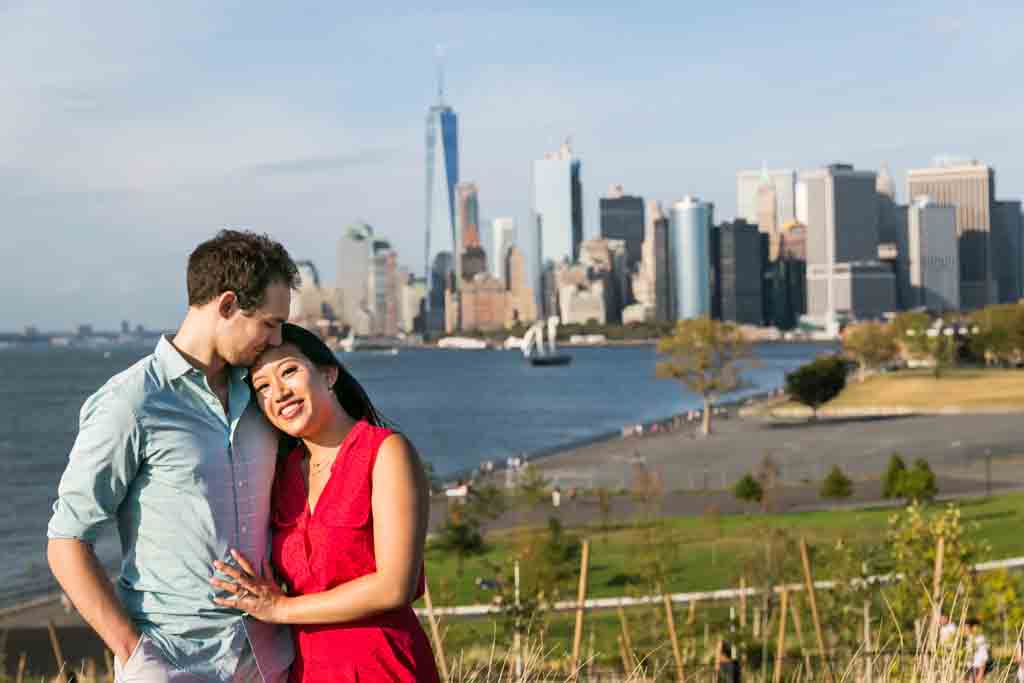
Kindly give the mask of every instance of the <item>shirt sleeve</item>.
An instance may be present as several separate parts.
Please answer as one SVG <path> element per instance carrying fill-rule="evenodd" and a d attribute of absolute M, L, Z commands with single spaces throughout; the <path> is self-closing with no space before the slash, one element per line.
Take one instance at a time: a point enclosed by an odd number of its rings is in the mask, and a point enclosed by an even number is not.
<path fill-rule="evenodd" d="M 110 389 L 102 389 L 87 400 L 81 411 L 79 431 L 69 457 L 69 461 L 58 486 L 58 495 L 46 533 L 49 538 L 75 538 L 90 543 L 94 542 L 104 524 L 115 517 L 117 511 L 138 471 L 143 455 L 143 434 L 135 413 L 130 404 Z"/>

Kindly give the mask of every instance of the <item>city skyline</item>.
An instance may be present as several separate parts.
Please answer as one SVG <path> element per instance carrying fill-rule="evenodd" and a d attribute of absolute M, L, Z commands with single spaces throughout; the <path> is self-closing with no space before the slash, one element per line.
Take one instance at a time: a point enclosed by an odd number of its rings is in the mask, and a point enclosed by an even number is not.
<path fill-rule="evenodd" d="M 731 12 L 690 14 L 666 4 L 626 9 L 569 7 L 559 16 L 521 8 L 432 11 L 382 7 L 344 20 L 331 9 L 302 14 L 256 4 L 244 13 L 185 3 L 173 8 L 79 9 L 37 4 L 4 8 L 0 43 L 6 69 L 0 88 L 11 105 L 0 117 L 0 202 L 5 261 L 0 329 L 69 328 L 82 321 L 113 329 L 125 318 L 156 328 L 174 326 L 185 310 L 184 269 L 188 251 L 222 226 L 247 227 L 280 238 L 296 259 L 315 259 L 324 282 L 336 281 L 335 264 L 317 256 L 332 251 L 345 227 L 364 220 L 389 238 L 404 264 L 420 275 L 423 246 L 423 113 L 434 99 L 433 43 L 445 44 L 448 57 L 447 99 L 460 114 L 460 174 L 480 184 L 480 224 L 508 215 L 528 234 L 530 164 L 568 135 L 584 167 L 584 240 L 598 235 L 598 200 L 610 184 L 622 184 L 640 196 L 670 203 L 692 193 L 715 204 L 717 221 L 734 217 L 736 171 L 761 167 L 805 169 L 841 160 L 871 170 L 889 162 L 900 202 L 907 203 L 905 169 L 926 166 L 936 154 L 957 153 L 995 167 L 1002 199 L 1024 197 L 1023 142 L 1012 113 L 1021 109 L 1021 95 L 998 85 L 1023 53 L 1008 32 L 1024 14 L 1020 8 L 966 8 L 937 2 L 923 18 L 916 8 L 849 7 L 841 20 L 826 8 L 779 11 L 738 5 Z M 706 107 L 677 109 L 686 100 L 663 86 L 672 73 L 686 74 L 690 88 L 703 89 Z M 639 36 L 614 58 L 600 47 L 620 35 L 627 20 Z M 693 39 L 680 44 L 676 24 L 686 21 Z M 786 62 L 801 65 L 791 76 L 767 66 Z M 785 27 L 800 23 L 802 40 L 786 40 Z M 725 40 L 737 47 L 728 54 L 711 49 Z M 752 117 L 749 102 L 769 103 Z M 913 37 L 915 51 L 900 49 Z"/>

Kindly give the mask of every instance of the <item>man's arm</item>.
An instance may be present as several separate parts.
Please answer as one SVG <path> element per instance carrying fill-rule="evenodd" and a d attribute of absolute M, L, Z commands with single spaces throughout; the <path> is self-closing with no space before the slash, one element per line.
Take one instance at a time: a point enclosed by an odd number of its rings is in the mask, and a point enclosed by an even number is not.
<path fill-rule="evenodd" d="M 58 497 L 48 527 L 47 557 L 51 571 L 67 595 L 89 625 L 96 631 L 120 662 L 126 662 L 138 641 L 139 635 L 115 594 L 113 586 L 93 550 L 93 545 L 101 528 L 113 519 L 140 467 L 145 440 L 134 411 L 128 403 L 110 392 L 101 390 L 88 399 L 82 409 L 79 432 L 58 488 Z"/>
<path fill-rule="evenodd" d="M 78 539 L 53 538 L 49 540 L 47 550 L 48 563 L 53 574 L 62 588 L 83 618 L 97 633 L 119 661 L 123 664 L 127 661 L 138 642 L 140 636 L 115 595 L 112 585 L 97 559 L 90 545 Z"/>

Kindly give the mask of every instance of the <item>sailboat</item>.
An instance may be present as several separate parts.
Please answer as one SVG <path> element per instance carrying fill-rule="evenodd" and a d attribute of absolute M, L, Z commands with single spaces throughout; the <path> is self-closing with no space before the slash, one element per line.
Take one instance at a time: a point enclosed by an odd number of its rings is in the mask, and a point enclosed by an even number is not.
<path fill-rule="evenodd" d="M 550 316 L 546 321 L 538 321 L 529 329 L 523 339 L 521 349 L 525 358 L 534 366 L 560 366 L 569 364 L 573 356 L 557 352 L 556 343 L 557 328 L 560 321 L 557 316 Z M 545 347 L 544 339 L 545 327 L 549 341 Z"/>

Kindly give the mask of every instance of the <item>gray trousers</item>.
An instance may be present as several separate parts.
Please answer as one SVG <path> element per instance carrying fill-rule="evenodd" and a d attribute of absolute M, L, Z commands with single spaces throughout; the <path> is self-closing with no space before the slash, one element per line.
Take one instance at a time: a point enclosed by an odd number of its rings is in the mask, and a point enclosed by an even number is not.
<path fill-rule="evenodd" d="M 134 650 L 123 666 L 115 657 L 114 664 L 114 683 L 209 683 L 208 679 L 189 672 L 173 668 L 166 660 L 158 648 L 143 634 Z M 222 683 L 286 683 L 288 676 L 288 670 L 271 675 L 265 679 L 260 672 L 250 646 L 247 642 L 239 660 L 238 667 L 230 680 Z"/>

